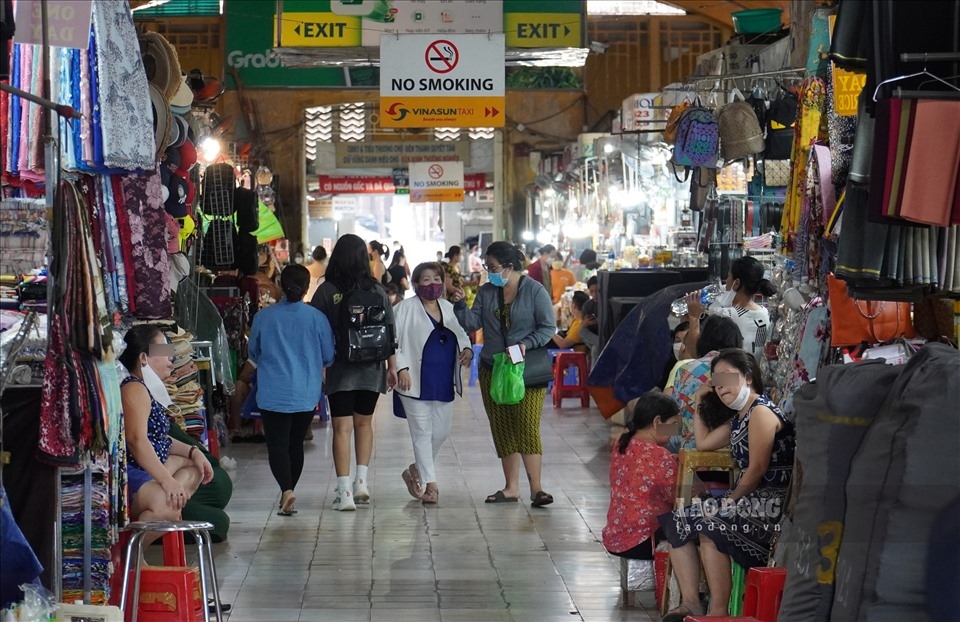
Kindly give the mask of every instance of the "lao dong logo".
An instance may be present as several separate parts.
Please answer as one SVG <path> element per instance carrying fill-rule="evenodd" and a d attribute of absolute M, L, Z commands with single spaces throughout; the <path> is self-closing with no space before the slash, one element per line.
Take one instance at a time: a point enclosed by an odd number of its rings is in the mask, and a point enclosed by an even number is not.
<path fill-rule="evenodd" d="M 264 53 L 254 54 L 244 54 L 244 52 L 239 50 L 234 50 L 229 53 L 227 59 L 228 65 L 233 68 L 239 69 L 252 68 L 276 68 L 284 65 L 278 55 L 273 50 L 265 50 Z"/>

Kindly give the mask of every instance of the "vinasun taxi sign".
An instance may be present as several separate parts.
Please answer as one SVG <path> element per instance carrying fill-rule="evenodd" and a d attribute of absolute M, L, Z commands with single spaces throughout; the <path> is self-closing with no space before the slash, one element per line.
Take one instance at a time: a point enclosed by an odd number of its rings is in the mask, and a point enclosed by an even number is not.
<path fill-rule="evenodd" d="M 410 202 L 459 202 L 464 200 L 464 167 L 462 162 L 446 162 L 421 162 L 409 163 Z"/>
<path fill-rule="evenodd" d="M 453 127 L 503 127 L 505 94 L 504 34 L 465 34 L 461 35 L 385 35 L 381 37 L 380 102 L 380 123 L 382 127 L 406 128 Z"/>

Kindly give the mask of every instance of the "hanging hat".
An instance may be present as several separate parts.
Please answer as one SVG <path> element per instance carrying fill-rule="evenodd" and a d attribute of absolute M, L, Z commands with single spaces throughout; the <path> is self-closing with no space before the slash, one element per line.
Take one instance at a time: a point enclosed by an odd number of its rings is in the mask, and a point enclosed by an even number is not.
<path fill-rule="evenodd" d="M 187 122 L 189 130 L 187 136 L 189 141 L 196 145 L 197 142 L 201 134 L 200 124 L 192 112 L 188 112 L 182 115 Z"/>
<path fill-rule="evenodd" d="M 149 82 L 158 87 L 168 102 L 174 98 L 178 91 L 182 82 L 181 73 L 178 57 L 175 48 L 161 35 L 154 32 L 145 32 L 141 39 L 141 47 L 144 67 Z"/>
<path fill-rule="evenodd" d="M 182 222 L 180 232 L 180 236 L 181 240 L 186 240 L 194 232 L 196 228 L 196 224 L 193 218 L 189 214 L 182 219 Z"/>
<path fill-rule="evenodd" d="M 178 112 L 188 112 L 193 103 L 194 99 L 194 94 L 187 81 L 187 76 L 183 74 L 176 93 L 170 101 L 172 109 Z"/>
<path fill-rule="evenodd" d="M 172 123 L 172 116 L 169 109 L 169 105 L 162 93 L 155 85 L 149 84 L 149 90 L 153 113 L 153 125 L 155 133 L 155 143 L 157 160 L 166 147 L 169 141 L 170 127 Z"/>
<path fill-rule="evenodd" d="M 171 127 L 171 137 L 170 135 L 168 146 L 178 148 L 183 145 L 186 140 L 189 129 L 188 125 L 185 119 L 178 115 L 171 115 L 174 122 Z"/>
<path fill-rule="evenodd" d="M 180 165 L 178 170 L 188 173 L 196 163 L 198 158 L 196 148 L 191 140 L 187 139 L 179 149 L 180 153 Z"/>
<path fill-rule="evenodd" d="M 171 175 L 167 186 L 170 192 L 169 196 L 164 203 L 165 208 L 168 214 L 175 218 L 183 218 L 188 215 L 187 206 L 187 186 L 185 181 L 176 174 Z"/>

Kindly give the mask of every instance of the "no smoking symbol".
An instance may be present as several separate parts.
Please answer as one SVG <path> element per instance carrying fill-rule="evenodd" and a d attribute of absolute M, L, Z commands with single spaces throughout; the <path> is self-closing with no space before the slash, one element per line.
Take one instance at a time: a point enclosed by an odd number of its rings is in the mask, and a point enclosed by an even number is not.
<path fill-rule="evenodd" d="M 425 53 L 425 60 L 427 65 L 430 70 L 436 73 L 443 74 L 450 72 L 457 66 L 459 59 L 459 53 L 457 47 L 451 42 L 447 40 L 436 40 L 427 46 Z"/>
<path fill-rule="evenodd" d="M 433 179 L 439 179 L 444 175 L 444 170 L 442 166 L 438 164 L 432 164 L 428 169 L 428 175 Z"/>

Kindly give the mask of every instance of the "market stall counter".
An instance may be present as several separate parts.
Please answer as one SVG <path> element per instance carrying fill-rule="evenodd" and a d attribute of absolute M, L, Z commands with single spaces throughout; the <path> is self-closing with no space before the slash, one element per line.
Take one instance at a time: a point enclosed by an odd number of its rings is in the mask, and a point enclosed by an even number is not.
<path fill-rule="evenodd" d="M 698 283 L 709 280 L 709 272 L 707 267 L 699 268 L 655 269 L 637 269 L 610 271 L 602 270 L 598 272 L 599 297 L 598 310 L 598 327 L 600 349 L 608 342 L 617 327 L 635 306 L 648 296 L 670 286 L 688 283 Z"/>

